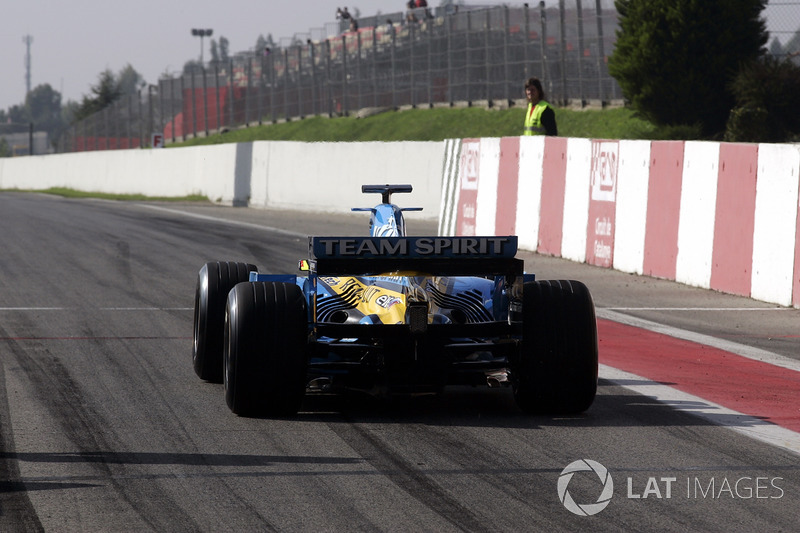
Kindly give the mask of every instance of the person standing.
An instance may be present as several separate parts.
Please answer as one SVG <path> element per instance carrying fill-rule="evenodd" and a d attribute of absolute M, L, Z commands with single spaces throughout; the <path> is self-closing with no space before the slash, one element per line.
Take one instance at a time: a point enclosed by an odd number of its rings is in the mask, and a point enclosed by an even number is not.
<path fill-rule="evenodd" d="M 530 77 L 525 84 L 525 90 L 528 103 L 525 119 L 523 135 L 527 136 L 538 135 L 543 135 L 554 136 L 558 135 L 554 108 L 545 100 L 545 95 L 540 80 L 534 77 Z"/>

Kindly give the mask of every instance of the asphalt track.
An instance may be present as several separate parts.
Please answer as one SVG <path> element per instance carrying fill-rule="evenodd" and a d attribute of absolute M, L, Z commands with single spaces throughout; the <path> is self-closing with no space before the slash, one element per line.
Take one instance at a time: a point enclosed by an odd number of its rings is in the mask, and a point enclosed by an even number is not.
<path fill-rule="evenodd" d="M 265 272 L 290 272 L 306 252 L 308 234 L 366 234 L 366 220 L 363 215 L 300 218 L 298 213 L 195 205 L 121 203 L 17 193 L 0 194 L 0 531 L 572 531 L 576 530 L 703 531 L 797 531 L 800 524 L 800 312 L 746 299 L 524 253 L 527 268 L 541 278 L 581 279 L 592 289 L 600 319 L 602 377 L 596 402 L 586 414 L 576 417 L 528 417 L 517 410 L 508 390 L 457 388 L 440 397 L 386 403 L 366 398 L 308 397 L 298 418 L 287 420 L 240 418 L 227 411 L 220 386 L 199 381 L 191 369 L 192 310 L 196 272 L 205 261 L 219 259 L 255 262 Z M 614 487 L 606 507 L 590 517 L 574 514 L 561 503 L 595 504 L 602 494 L 601 478 L 580 461 L 577 472 L 561 474 L 568 465 L 587 458 L 606 468 Z M 433 222 L 416 223 L 411 213 L 408 221 L 411 234 L 434 233 Z"/>

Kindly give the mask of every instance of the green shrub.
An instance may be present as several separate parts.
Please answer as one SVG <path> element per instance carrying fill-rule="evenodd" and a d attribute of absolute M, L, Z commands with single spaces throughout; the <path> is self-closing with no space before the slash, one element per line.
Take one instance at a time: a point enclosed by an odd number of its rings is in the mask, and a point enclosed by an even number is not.
<path fill-rule="evenodd" d="M 767 123 L 768 117 L 768 113 L 764 108 L 747 105 L 735 108 L 731 111 L 724 137 L 724 141 L 731 142 L 771 142 L 769 130 Z"/>
<path fill-rule="evenodd" d="M 731 86 L 731 91 L 736 98 L 737 106 L 730 114 L 724 139 L 749 142 L 784 142 L 795 137 L 800 131 L 800 68 L 789 59 L 780 60 L 772 56 L 766 56 L 760 60 L 746 63 L 739 70 Z"/>

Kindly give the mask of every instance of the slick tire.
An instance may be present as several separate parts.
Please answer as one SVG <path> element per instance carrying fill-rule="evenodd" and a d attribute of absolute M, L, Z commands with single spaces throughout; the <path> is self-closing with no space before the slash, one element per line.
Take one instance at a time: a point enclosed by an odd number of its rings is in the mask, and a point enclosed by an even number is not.
<path fill-rule="evenodd" d="M 308 318 L 305 298 L 300 288 L 290 283 L 268 282 L 249 282 L 237 284 L 228 296 L 225 320 L 224 363 L 224 385 L 226 402 L 232 412 L 245 416 L 291 416 L 297 413 L 305 392 L 307 361 Z"/>
<path fill-rule="evenodd" d="M 523 339 L 516 363 L 512 368 L 512 385 L 517 404 L 523 411 L 534 414 L 578 414 L 588 409 L 593 402 L 597 391 L 598 369 L 598 338 L 594 304 L 589 290 L 583 283 L 575 281 L 535 281 L 525 283 L 523 289 Z"/>
<path fill-rule="evenodd" d="M 223 344 L 225 308 L 229 291 L 238 283 L 249 280 L 249 271 L 258 271 L 255 265 L 238 262 L 208 262 L 200 269 L 197 280 L 194 313 L 193 365 L 195 372 L 201 379 L 220 384 L 223 378 Z"/>

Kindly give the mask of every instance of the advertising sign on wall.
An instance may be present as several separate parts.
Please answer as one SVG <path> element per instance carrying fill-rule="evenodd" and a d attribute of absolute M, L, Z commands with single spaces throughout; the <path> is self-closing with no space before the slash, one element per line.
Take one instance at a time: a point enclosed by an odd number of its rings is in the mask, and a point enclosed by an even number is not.
<path fill-rule="evenodd" d="M 587 248 L 586 259 L 587 263 L 605 267 L 612 267 L 613 260 L 617 183 L 619 163 L 619 141 L 592 140 L 592 155 L 590 177 L 590 196 L 587 235 Z"/>
<path fill-rule="evenodd" d="M 463 139 L 459 167 L 459 203 L 457 223 L 457 235 L 464 236 L 476 236 L 476 222 L 478 187 L 480 163 L 480 139 Z"/>

